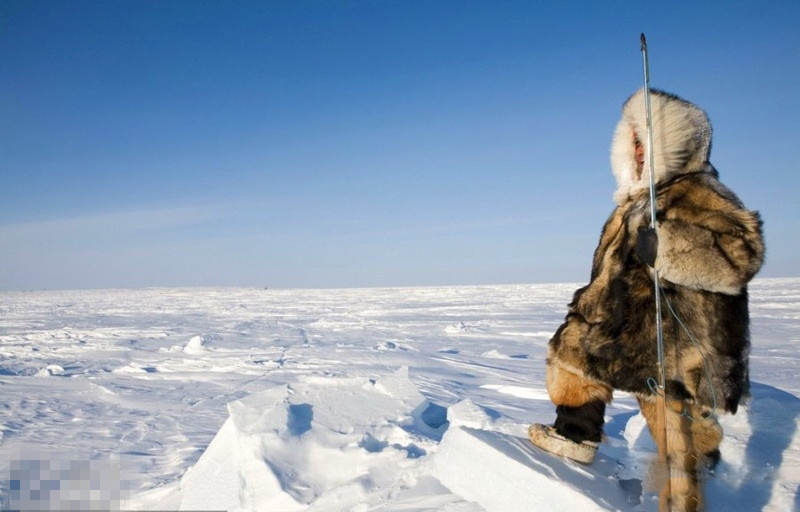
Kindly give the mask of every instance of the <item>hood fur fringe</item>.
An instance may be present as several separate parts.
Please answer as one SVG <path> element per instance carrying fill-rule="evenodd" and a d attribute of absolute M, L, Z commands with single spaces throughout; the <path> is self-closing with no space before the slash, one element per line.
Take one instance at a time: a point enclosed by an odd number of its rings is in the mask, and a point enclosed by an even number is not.
<path fill-rule="evenodd" d="M 655 180 L 656 184 L 662 183 L 682 174 L 708 170 L 714 172 L 708 161 L 711 147 L 712 128 L 706 113 L 695 105 L 674 95 L 655 89 L 650 89 L 653 129 Z M 623 106 L 621 119 L 617 124 L 611 148 L 611 165 L 618 186 L 613 198 L 620 206 L 631 197 L 649 188 L 649 164 L 646 155 L 642 175 L 637 177 L 634 137 L 639 140 L 647 153 L 647 127 L 643 87 L 632 95 Z"/>

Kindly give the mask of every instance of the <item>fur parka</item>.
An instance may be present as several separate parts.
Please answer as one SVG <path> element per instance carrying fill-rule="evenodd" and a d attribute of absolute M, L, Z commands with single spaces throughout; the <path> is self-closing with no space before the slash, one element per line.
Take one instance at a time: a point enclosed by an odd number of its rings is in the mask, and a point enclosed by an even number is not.
<path fill-rule="evenodd" d="M 717 409 L 734 412 L 748 390 L 749 322 L 747 284 L 763 264 L 764 250 L 759 213 L 747 210 L 737 196 L 718 181 L 718 173 L 709 162 L 711 126 L 705 113 L 693 104 L 669 94 L 652 89 L 653 149 L 657 202 L 658 249 L 655 264 L 663 291 L 663 325 L 668 395 L 696 404 L 706 410 Z M 644 398 L 652 397 L 658 376 L 653 270 L 641 260 L 635 248 L 640 227 L 650 226 L 649 167 L 636 149 L 646 145 L 644 95 L 641 89 L 627 100 L 615 132 L 611 152 L 612 169 L 618 185 L 614 198 L 617 206 L 605 224 L 593 260 L 590 283 L 575 292 L 565 321 L 550 341 L 548 360 L 549 376 L 565 372 L 598 383 L 594 399 L 610 400 L 610 388 L 625 390 Z M 575 404 L 586 401 L 586 397 L 578 397 Z M 568 398 L 559 401 L 571 406 Z"/>

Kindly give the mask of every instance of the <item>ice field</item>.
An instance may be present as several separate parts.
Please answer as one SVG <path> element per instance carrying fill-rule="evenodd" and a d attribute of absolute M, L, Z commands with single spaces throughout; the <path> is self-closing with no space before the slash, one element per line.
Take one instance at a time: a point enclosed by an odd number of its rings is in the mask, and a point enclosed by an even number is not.
<path fill-rule="evenodd" d="M 607 410 L 606 441 L 592 466 L 573 465 L 537 451 L 524 439 L 527 424 L 555 419 L 544 385 L 546 343 L 562 320 L 576 284 L 317 290 L 239 289 L 170 289 L 14 292 L 0 293 L 0 510 L 22 506 L 140 510 L 411 511 L 617 510 L 656 511 L 658 502 L 645 479 L 654 448 L 632 397 L 620 392 Z M 752 399 L 737 415 L 720 418 L 725 430 L 721 461 L 706 485 L 709 511 L 745 510 L 800 511 L 800 354 L 800 279 L 765 279 L 751 284 Z"/>

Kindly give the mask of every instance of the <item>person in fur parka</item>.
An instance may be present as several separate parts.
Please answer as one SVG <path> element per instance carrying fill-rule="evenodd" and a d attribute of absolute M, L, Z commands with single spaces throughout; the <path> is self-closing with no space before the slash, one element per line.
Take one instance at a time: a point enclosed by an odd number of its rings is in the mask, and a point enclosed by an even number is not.
<path fill-rule="evenodd" d="M 704 111 L 677 96 L 651 89 L 653 152 L 656 189 L 656 230 L 650 230 L 649 163 L 645 162 L 646 126 L 644 90 L 639 90 L 626 101 L 611 146 L 611 165 L 618 187 L 614 195 L 616 208 L 606 222 L 594 255 L 590 283 L 576 291 L 564 321 L 550 341 L 547 363 L 547 389 L 558 414 L 554 426 L 534 425 L 529 431 L 532 442 L 543 449 L 586 463 L 591 462 L 601 439 L 605 408 L 615 388 L 634 393 L 670 472 L 661 497 L 661 511 L 699 510 L 703 505 L 697 471 L 707 457 L 718 457 L 722 431 L 714 416 L 719 411 L 734 413 L 748 390 L 749 323 L 747 285 L 763 264 L 764 250 L 759 213 L 747 210 L 737 196 L 719 181 L 716 169 L 709 163 L 712 129 Z M 666 391 L 659 390 L 653 267 L 657 271 L 664 304 L 662 314 L 665 355 Z"/>

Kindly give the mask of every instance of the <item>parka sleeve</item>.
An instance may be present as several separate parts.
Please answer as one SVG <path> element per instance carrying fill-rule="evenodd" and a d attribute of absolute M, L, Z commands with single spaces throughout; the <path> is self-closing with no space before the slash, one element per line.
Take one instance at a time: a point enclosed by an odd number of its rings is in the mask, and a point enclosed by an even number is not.
<path fill-rule="evenodd" d="M 655 264 L 659 277 L 671 282 L 695 289 L 737 295 L 759 270 L 764 260 L 764 246 L 762 234 L 762 222 L 758 212 L 745 210 L 738 201 L 721 201 L 719 196 L 702 198 L 693 193 L 683 198 L 707 199 L 703 201 L 682 201 L 664 212 L 658 223 L 658 253 Z"/>

